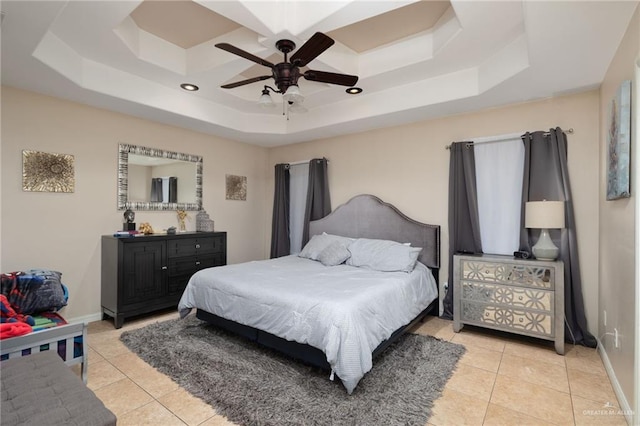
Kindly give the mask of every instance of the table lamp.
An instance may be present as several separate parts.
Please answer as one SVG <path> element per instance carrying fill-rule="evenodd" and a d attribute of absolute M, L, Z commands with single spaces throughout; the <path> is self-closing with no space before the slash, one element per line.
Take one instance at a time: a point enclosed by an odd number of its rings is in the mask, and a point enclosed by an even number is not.
<path fill-rule="evenodd" d="M 532 249 L 534 255 L 537 259 L 544 260 L 554 260 L 558 257 L 559 251 L 551 239 L 549 233 L 549 229 L 557 229 L 564 228 L 565 223 L 564 218 L 564 201 L 544 201 L 538 201 L 526 202 L 525 223 L 525 228 L 541 229 L 539 239 Z"/>

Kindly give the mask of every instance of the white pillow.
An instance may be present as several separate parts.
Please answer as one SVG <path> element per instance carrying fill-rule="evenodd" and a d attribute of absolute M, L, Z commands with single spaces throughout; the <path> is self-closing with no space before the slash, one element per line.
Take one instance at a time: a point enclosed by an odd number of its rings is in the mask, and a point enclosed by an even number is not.
<path fill-rule="evenodd" d="M 351 255 L 347 247 L 343 242 L 339 241 L 335 241 L 328 245 L 319 255 L 318 259 L 323 265 L 328 266 L 334 266 L 339 265 L 345 262 Z"/>
<path fill-rule="evenodd" d="M 378 271 L 389 272 L 399 271 L 410 272 L 414 269 L 417 259 L 422 249 L 419 247 L 412 247 L 396 242 L 388 240 L 362 239 L 358 239 L 348 247 L 351 257 L 347 260 L 347 264 L 353 266 L 364 267 Z"/>
<path fill-rule="evenodd" d="M 313 260 L 318 260 L 320 253 L 332 243 L 338 241 L 346 247 L 354 240 L 350 238 L 329 234 L 324 233 L 322 234 L 313 236 L 298 255 L 300 257 L 307 258 Z"/>

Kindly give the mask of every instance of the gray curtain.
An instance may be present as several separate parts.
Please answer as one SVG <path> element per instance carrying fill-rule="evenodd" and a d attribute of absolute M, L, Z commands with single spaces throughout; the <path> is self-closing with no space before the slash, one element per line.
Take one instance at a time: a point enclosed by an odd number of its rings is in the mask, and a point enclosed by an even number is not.
<path fill-rule="evenodd" d="M 176 203 L 177 201 L 177 177 L 170 177 L 169 180 L 169 200 L 167 200 L 171 203 Z"/>
<path fill-rule="evenodd" d="M 537 239 L 539 230 L 531 230 L 524 228 L 525 203 L 529 201 L 554 200 L 565 200 L 565 228 L 561 230 L 550 230 L 552 240 L 560 249 L 559 259 L 564 262 L 565 304 L 565 338 L 590 347 L 596 347 L 596 339 L 588 332 L 583 299 L 574 214 L 567 164 L 567 140 L 563 131 L 558 127 L 547 132 L 539 131 L 527 133 L 522 137 L 525 148 L 524 178 L 523 182 L 520 248 L 529 252 Z"/>
<path fill-rule="evenodd" d="M 162 202 L 163 196 L 163 187 L 162 178 L 152 178 L 151 184 L 151 188 L 150 201 L 153 202 Z"/>
<path fill-rule="evenodd" d="M 273 258 L 284 256 L 290 254 L 290 238 L 289 234 L 290 208 L 290 195 L 289 182 L 290 178 L 289 171 L 289 164 L 277 164 L 275 167 L 275 186 L 273 208 L 272 227 L 271 250 L 270 257 Z"/>
<path fill-rule="evenodd" d="M 327 168 L 329 161 L 325 158 L 320 159 L 314 159 L 309 162 L 309 175 L 306 207 L 303 227 L 302 244 L 302 248 L 309 241 L 309 221 L 320 219 L 331 213 L 331 208 Z"/>
<path fill-rule="evenodd" d="M 449 247 L 448 290 L 443 301 L 443 318 L 453 319 L 453 255 L 457 253 L 482 253 L 482 249 L 479 223 L 474 151 L 472 142 L 457 142 L 450 145 L 449 190 L 448 222 L 449 232 Z"/>

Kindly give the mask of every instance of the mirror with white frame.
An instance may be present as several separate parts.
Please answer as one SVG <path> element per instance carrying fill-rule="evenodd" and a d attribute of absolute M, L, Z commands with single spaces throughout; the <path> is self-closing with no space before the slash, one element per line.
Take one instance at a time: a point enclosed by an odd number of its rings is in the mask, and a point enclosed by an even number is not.
<path fill-rule="evenodd" d="M 119 144 L 118 177 L 118 210 L 201 210 L 202 206 L 202 157 L 193 155 L 127 144 Z"/>

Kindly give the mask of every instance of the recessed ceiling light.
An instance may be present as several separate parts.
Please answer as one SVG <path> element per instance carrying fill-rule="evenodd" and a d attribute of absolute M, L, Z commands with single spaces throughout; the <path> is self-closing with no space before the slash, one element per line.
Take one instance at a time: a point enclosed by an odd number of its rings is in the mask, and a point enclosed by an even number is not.
<path fill-rule="evenodd" d="M 362 92 L 363 90 L 362 88 L 356 87 L 352 87 L 347 89 L 346 88 L 346 93 L 351 94 L 358 94 Z"/>
<path fill-rule="evenodd" d="M 188 83 L 184 83 L 180 85 L 181 88 L 188 91 L 195 91 L 199 90 L 199 87 L 193 84 Z"/>

